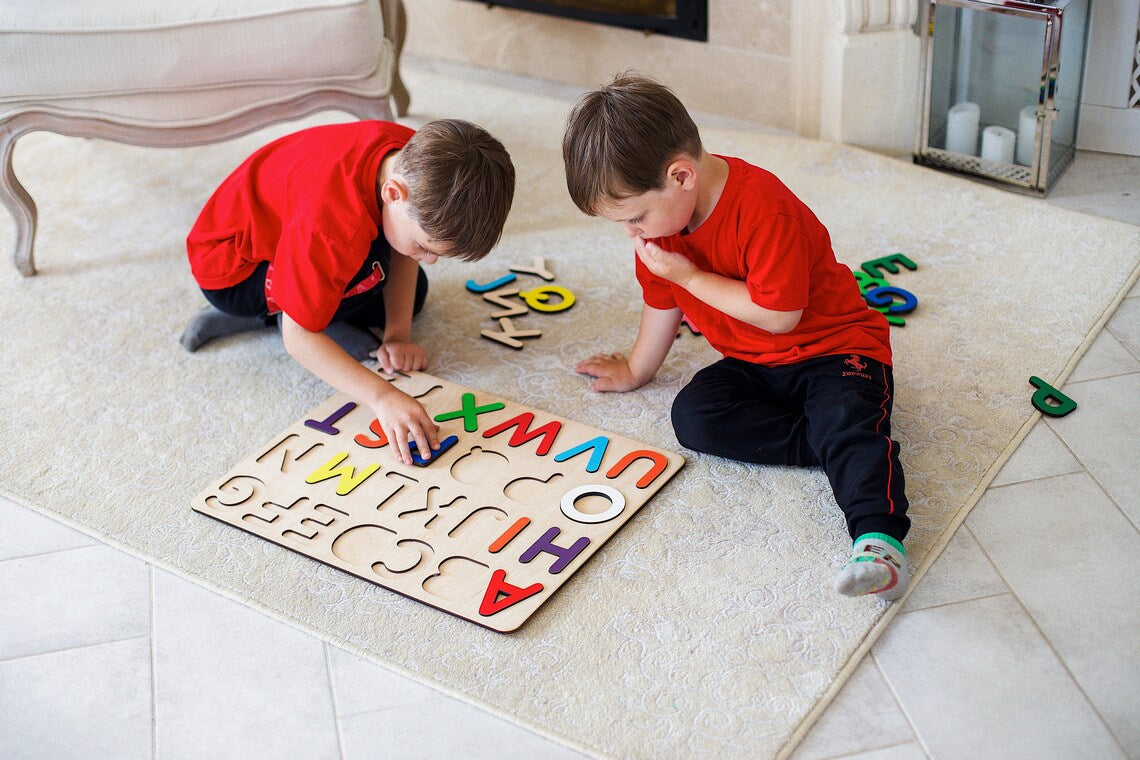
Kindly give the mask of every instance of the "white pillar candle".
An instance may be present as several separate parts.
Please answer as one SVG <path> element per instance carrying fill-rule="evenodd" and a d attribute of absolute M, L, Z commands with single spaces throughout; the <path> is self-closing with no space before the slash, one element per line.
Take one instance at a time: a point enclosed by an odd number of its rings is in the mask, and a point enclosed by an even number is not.
<path fill-rule="evenodd" d="M 1015 147 L 1016 135 L 1011 129 L 997 125 L 991 125 L 984 128 L 982 136 L 981 158 L 1006 163 L 1013 163 Z"/>
<path fill-rule="evenodd" d="M 1016 163 L 1030 167 L 1033 162 L 1034 146 L 1037 124 L 1037 105 L 1030 105 L 1021 110 L 1019 116 L 1019 124 L 1016 148 Z"/>
<path fill-rule="evenodd" d="M 977 155 L 977 149 L 980 112 L 979 104 L 967 101 L 962 101 L 951 107 L 948 112 L 946 139 L 946 150 L 971 155 Z"/>

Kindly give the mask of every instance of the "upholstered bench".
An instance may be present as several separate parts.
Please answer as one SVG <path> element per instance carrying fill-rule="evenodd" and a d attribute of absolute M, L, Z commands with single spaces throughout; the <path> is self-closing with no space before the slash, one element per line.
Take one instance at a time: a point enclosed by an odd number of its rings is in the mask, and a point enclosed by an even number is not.
<path fill-rule="evenodd" d="M 327 109 L 341 110 L 360 118 L 392 119 L 391 98 L 400 114 L 406 110 L 408 98 L 396 67 L 405 27 L 401 0 L 227 0 L 223 2 L 173 2 L 169 0 L 92 0 L 84 2 L 46 2 L 42 0 L 3 0 L 0 4 L 0 200 L 15 217 L 17 230 L 14 264 L 23 275 L 34 275 L 35 204 L 12 170 L 12 155 L 17 138 L 30 131 L 42 130 L 154 147 L 199 145 L 224 140 L 275 123 Z"/>

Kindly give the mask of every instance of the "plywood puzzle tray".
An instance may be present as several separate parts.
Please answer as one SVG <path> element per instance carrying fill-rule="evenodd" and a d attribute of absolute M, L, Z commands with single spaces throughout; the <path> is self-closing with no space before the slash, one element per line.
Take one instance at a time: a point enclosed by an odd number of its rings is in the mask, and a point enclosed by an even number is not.
<path fill-rule="evenodd" d="M 514 632 L 533 614 L 685 464 L 682 456 L 419 372 L 388 378 L 395 386 L 417 398 L 439 424 L 443 448 L 419 467 L 398 464 L 370 411 L 338 393 L 256 451 L 196 498 L 193 509 L 391 590 L 499 632 Z"/>

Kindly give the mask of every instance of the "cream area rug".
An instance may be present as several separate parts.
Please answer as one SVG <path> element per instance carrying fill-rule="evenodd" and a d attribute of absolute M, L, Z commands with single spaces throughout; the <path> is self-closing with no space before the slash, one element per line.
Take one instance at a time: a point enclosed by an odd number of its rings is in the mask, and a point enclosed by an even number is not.
<path fill-rule="evenodd" d="M 347 118 L 325 114 L 219 145 L 182 149 L 147 149 L 40 134 L 27 135 L 17 147 L 16 170 L 40 205 L 39 275 L 25 280 L 0 261 L 0 457 L 3 494 L 334 643 L 594 756 L 630 758 L 769 758 L 788 754 L 900 605 L 836 596 L 830 583 L 851 548 L 826 480 L 820 471 L 749 466 L 687 451 L 688 465 L 515 635 L 498 635 L 190 511 L 194 494 L 333 392 L 290 360 L 273 330 L 220 341 L 191 356 L 176 341 L 185 323 L 204 303 L 191 280 L 182 247 L 186 232 L 213 187 L 256 146 L 299 126 Z M 1034 200 L 851 148 L 757 132 L 706 128 L 709 149 L 746 158 L 774 171 L 815 210 L 832 234 L 839 259 L 851 265 L 900 251 L 919 265 L 887 278 L 917 296 L 920 305 L 893 334 L 897 391 L 893 429 L 901 444 L 914 525 L 906 544 L 917 582 L 1033 420 L 1031 374 L 1060 385 L 1129 285 L 1140 262 L 1140 228 L 1056 209 Z M 477 265 L 443 261 L 431 268 L 430 301 L 415 326 L 436 375 L 664 448 L 680 450 L 667 419 L 671 399 L 696 370 L 717 358 L 701 339 L 683 333 L 654 383 L 624 395 L 594 395 L 572 366 L 591 352 L 629 349 L 640 313 L 631 246 L 616 225 L 582 216 L 565 195 L 559 145 L 569 101 L 412 70 L 413 125 L 442 116 L 475 120 L 504 140 L 519 170 L 518 192 L 507 232 L 495 252 Z M 518 326 L 543 330 L 519 351 L 479 338 L 492 306 L 464 289 L 465 280 L 487 281 L 542 255 L 578 303 L 566 312 L 518 317 Z M 0 214 L 0 243 L 10 252 L 15 230 Z"/>

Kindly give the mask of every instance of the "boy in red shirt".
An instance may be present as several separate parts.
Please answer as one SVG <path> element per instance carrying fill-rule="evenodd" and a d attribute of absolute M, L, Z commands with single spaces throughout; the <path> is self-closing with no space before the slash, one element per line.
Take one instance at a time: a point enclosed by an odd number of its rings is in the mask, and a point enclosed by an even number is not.
<path fill-rule="evenodd" d="M 427 295 L 427 280 L 420 263 L 430 265 L 443 256 L 473 261 L 483 258 L 499 240 L 513 197 L 515 173 L 509 155 L 500 143 L 480 127 L 460 120 L 439 120 L 416 131 L 392 122 L 366 121 L 315 127 L 280 138 L 255 152 L 225 180 L 208 201 L 189 234 L 187 246 L 192 273 L 210 305 L 191 322 L 181 340 L 190 352 L 216 337 L 279 322 L 285 348 L 298 362 L 335 388 L 371 408 L 401 462 L 410 464 L 409 437 L 426 459 L 439 445 L 437 427 L 421 404 L 360 364 L 328 332 L 335 322 L 382 331 L 382 344 L 373 354 L 386 372 L 426 369 L 427 353 L 411 339 L 411 322 Z"/>
<path fill-rule="evenodd" d="M 569 193 L 580 210 L 621 224 L 635 243 L 637 274 L 644 302 L 639 331 L 628 358 L 618 353 L 598 354 L 577 364 L 576 371 L 591 376 L 595 391 L 629 391 L 650 381 L 663 363 L 684 315 L 725 358 L 697 373 L 674 401 L 671 418 L 680 444 L 692 449 L 757 464 L 823 467 L 854 542 L 851 558 L 835 579 L 836 590 L 845 595 L 875 594 L 886 599 L 901 598 L 909 581 L 902 542 L 910 526 L 897 444 L 889 437 L 893 387 L 888 327 L 883 315 L 866 307 L 850 270 L 836 261 L 827 231 L 810 210 L 773 175 L 740 159 L 708 154 L 684 105 L 664 86 L 638 75 L 621 75 L 609 86 L 582 96 L 569 116 L 563 150 Z"/>

